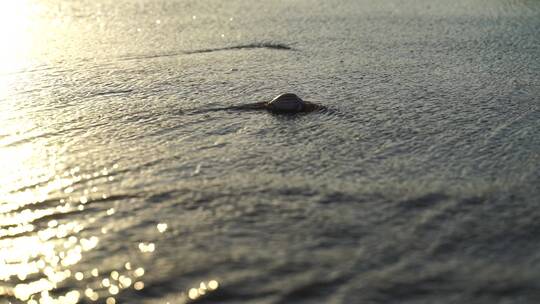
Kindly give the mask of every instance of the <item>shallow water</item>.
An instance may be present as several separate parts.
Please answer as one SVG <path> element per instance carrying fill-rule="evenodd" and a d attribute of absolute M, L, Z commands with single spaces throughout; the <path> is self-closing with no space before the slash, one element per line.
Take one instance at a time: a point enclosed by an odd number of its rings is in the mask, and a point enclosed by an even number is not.
<path fill-rule="evenodd" d="M 538 209 L 540 173 L 540 1 L 275 1 L 268 3 L 197 1 L 69 1 L 6 0 L 0 3 L 0 36 L 3 42 L 0 57 L 0 303 L 243 303 L 535 303 L 540 301 L 540 213 Z M 265 112 L 203 111 L 207 109 L 267 100 L 285 91 L 328 106 L 330 111 L 296 116 L 271 115 Z"/>

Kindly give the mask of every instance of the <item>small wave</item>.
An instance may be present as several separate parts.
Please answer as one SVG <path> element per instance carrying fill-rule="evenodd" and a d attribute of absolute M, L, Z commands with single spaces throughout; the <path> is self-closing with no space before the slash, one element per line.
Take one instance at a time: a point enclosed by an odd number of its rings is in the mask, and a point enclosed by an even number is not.
<path fill-rule="evenodd" d="M 293 303 L 301 301 L 305 301 L 308 299 L 312 299 L 315 301 L 323 299 L 329 296 L 334 295 L 335 291 L 348 282 L 351 277 L 346 275 L 334 278 L 317 280 L 310 282 L 306 284 L 295 287 L 285 293 L 277 303 Z"/>
<path fill-rule="evenodd" d="M 131 89 L 128 89 L 124 90 L 113 90 L 98 92 L 90 93 L 84 97 L 93 97 L 111 95 L 112 95 L 124 94 L 129 93 L 134 91 Z"/>
<path fill-rule="evenodd" d="M 200 49 L 196 50 L 184 51 L 168 53 L 157 54 L 149 55 L 141 55 L 129 56 L 118 58 L 121 60 L 128 60 L 151 59 L 156 58 L 171 57 L 183 55 L 206 53 L 235 50 L 250 49 L 261 49 L 282 50 L 286 50 L 291 51 L 296 50 L 293 48 L 285 44 L 277 43 L 253 43 L 249 44 L 237 45 L 232 46 L 215 48 Z"/>
<path fill-rule="evenodd" d="M 232 50 L 245 49 L 255 49 L 262 48 L 278 50 L 294 50 L 293 48 L 289 46 L 284 44 L 262 43 L 254 43 L 252 44 L 240 45 L 227 47 L 217 48 L 213 48 L 197 50 L 184 52 L 186 54 L 191 54 L 204 53 L 222 51 Z"/>
<path fill-rule="evenodd" d="M 413 210 L 426 208 L 436 204 L 449 198 L 446 194 L 440 193 L 429 193 L 416 197 L 402 200 L 398 203 L 404 208 L 408 210 Z"/>

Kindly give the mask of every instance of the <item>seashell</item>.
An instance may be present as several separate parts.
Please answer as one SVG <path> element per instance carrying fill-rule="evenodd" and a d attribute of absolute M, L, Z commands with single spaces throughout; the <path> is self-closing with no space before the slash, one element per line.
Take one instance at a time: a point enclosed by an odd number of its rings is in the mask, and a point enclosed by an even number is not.
<path fill-rule="evenodd" d="M 267 103 L 267 109 L 274 112 L 278 112 L 297 113 L 303 111 L 306 104 L 302 99 L 295 94 L 291 93 L 285 93 L 279 95 Z"/>

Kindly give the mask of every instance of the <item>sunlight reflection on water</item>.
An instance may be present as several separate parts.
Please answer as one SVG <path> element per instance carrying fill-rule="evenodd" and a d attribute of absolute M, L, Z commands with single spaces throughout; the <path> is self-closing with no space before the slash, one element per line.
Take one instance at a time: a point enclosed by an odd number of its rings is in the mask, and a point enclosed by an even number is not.
<path fill-rule="evenodd" d="M 4 47 L 0 48 L 0 72 L 8 71 L 24 66 L 24 62 L 28 55 L 32 50 L 32 42 L 31 27 L 36 25 L 32 23 L 32 16 L 35 12 L 36 6 L 30 0 L 6 0 L 0 2 L 0 40 L 4 42 L 9 42 L 9 47 Z"/>
<path fill-rule="evenodd" d="M 72 161 L 67 154 L 65 144 L 44 135 L 52 132 L 47 129 L 48 123 L 39 120 L 25 110 L 31 100 L 17 94 L 23 83 L 32 82 L 26 69 L 34 68 L 36 63 L 42 54 L 56 51 L 48 48 L 45 37 L 58 21 L 56 16 L 43 18 L 44 8 L 55 4 L 51 2 L 26 0 L 0 0 L 0 41 L 9 42 L 9 47 L 0 48 L 0 181 L 0 303 L 4 300 L 34 304 L 60 303 L 65 304 L 93 301 L 100 301 L 110 304 L 118 303 L 123 291 L 129 289 L 135 292 L 144 292 L 146 270 L 127 255 L 120 266 L 104 261 L 97 268 L 93 262 L 84 262 L 92 254 L 99 256 L 108 250 L 102 239 L 115 232 L 114 225 L 107 225 L 104 218 L 117 216 L 118 208 L 113 204 L 101 211 L 95 202 L 109 202 L 111 185 L 119 168 L 116 163 L 106 167 L 92 165 L 89 170 L 85 160 Z M 200 282 L 199 286 L 182 291 L 169 303 L 183 303 L 200 297 L 218 288 L 217 280 Z M 156 254 L 159 248 L 153 240 L 141 240 L 131 248 L 140 255 L 151 256 Z M 160 222 L 152 228 L 163 234 L 168 231 L 168 223 Z M 87 208 L 98 210 L 100 213 L 87 213 Z"/>
<path fill-rule="evenodd" d="M 77 175 L 77 170 L 70 170 L 61 175 L 55 175 L 52 180 L 41 185 L 15 175 L 3 176 L 2 201 L 1 208 L 0 244 L 0 280 L 14 283 L 14 286 L 5 286 L 0 291 L 5 295 L 11 295 L 20 300 L 32 302 L 39 298 L 42 303 L 77 303 L 81 292 L 73 289 L 62 295 L 52 296 L 48 293 L 73 276 L 78 280 L 84 279 L 84 272 L 73 273 L 72 268 L 81 261 L 84 253 L 94 249 L 99 245 L 98 236 L 83 237 L 79 236 L 85 228 L 85 223 L 77 220 L 66 220 L 60 215 L 68 214 L 80 209 L 89 199 L 80 200 L 73 191 L 65 191 L 83 177 Z M 30 173 L 36 164 L 28 160 L 33 153 L 12 153 L 8 159 L 18 165 L 21 172 Z M 72 194 L 64 198 L 55 198 L 53 195 L 59 193 Z M 41 151 L 36 146 L 32 151 L 38 155 Z M 10 184 L 9 176 L 15 178 Z M 95 294 L 91 292 L 90 297 L 95 298 Z M 112 293 L 119 292 L 113 288 Z M 26 162 L 31 165 L 25 167 Z"/>
<path fill-rule="evenodd" d="M 100 237 L 83 232 L 88 225 L 96 219 L 77 219 L 69 215 L 85 210 L 85 205 L 97 199 L 107 198 L 109 194 L 101 191 L 104 184 L 110 183 L 113 179 L 111 173 L 119 167 L 115 165 L 88 173 L 84 172 L 78 167 L 69 168 L 64 164 L 65 158 L 63 149 L 55 146 L 54 142 L 28 140 L 28 130 L 44 131 L 39 129 L 27 117 L 3 120 L 1 133 L 5 136 L 0 143 L 0 221 L 0 282 L 0 299 L 4 297 L 13 298 L 30 303 L 78 303 L 83 296 L 95 302 L 102 297 L 108 297 L 108 302 L 123 289 L 131 287 L 132 281 L 144 274 L 140 267 L 133 271 L 125 269 L 123 273 L 114 270 L 111 275 L 112 283 L 106 284 L 105 278 L 100 279 L 97 268 L 84 270 L 79 265 L 86 251 L 97 250 Z M 86 288 L 81 288 L 82 284 L 72 284 L 73 280 L 85 282 Z M 114 208 L 110 208 L 106 213 L 108 217 L 114 214 Z M 55 291 L 62 286 L 62 292 Z"/>
<path fill-rule="evenodd" d="M 389 302 L 410 301 L 475 302 L 461 294 L 463 279 L 478 274 L 468 291 L 496 303 L 501 295 L 537 299 L 531 287 L 539 280 L 533 264 L 539 248 L 526 237 L 535 233 L 536 208 L 538 176 L 538 85 L 537 36 L 539 5 L 526 12 L 485 1 L 416 1 L 405 6 L 399 1 L 348 0 L 344 1 L 220 1 L 43 0 L 0 0 L 0 173 L 0 303 L 106 303 L 261 302 L 309 302 L 314 294 L 320 302 L 368 302 L 387 293 Z M 290 90 L 329 106 L 332 112 L 283 118 L 267 113 L 226 111 L 192 114 L 192 110 L 260 101 Z M 410 277 L 409 269 L 417 269 L 430 277 Z M 516 271 L 496 279 L 491 275 L 510 268 Z M 492 262 L 518 260 L 523 263 L 502 264 L 492 269 Z M 502 250 L 500 244 L 515 244 L 520 250 Z M 435 291 L 439 289 L 450 290 L 444 300 Z M 507 279 L 515 285 L 510 293 L 505 286 Z M 489 274 L 477 273 L 471 262 Z M 403 286 L 414 288 L 403 296 Z"/>
<path fill-rule="evenodd" d="M 92 300 L 99 300 L 100 294 L 97 290 L 104 290 L 110 295 L 117 295 L 121 289 L 130 287 L 134 278 L 142 277 L 144 270 L 140 268 L 130 271 L 131 266 L 126 267 L 124 274 L 114 270 L 111 274 L 112 283 L 108 283 L 108 278 L 102 280 L 97 284 L 88 280 L 87 289 L 69 288 L 62 294 L 53 291 L 62 284 L 69 286 L 68 281 L 97 278 L 99 274 L 97 269 L 75 271 L 76 266 L 83 258 L 84 253 L 96 249 L 99 244 L 99 238 L 94 235 L 82 237 L 87 224 L 93 222 L 93 218 L 78 220 L 64 216 L 83 210 L 85 205 L 96 199 L 107 197 L 107 193 L 102 193 L 95 184 L 100 180 L 106 183 L 111 181 L 110 175 L 117 167 L 116 165 L 91 173 L 85 173 L 77 167 L 66 170 L 62 163 L 63 159 L 60 149 L 54 149 L 38 143 L 24 143 L 0 147 L 0 157 L 2 167 L 0 197 L 0 280 L 10 284 L 0 287 L 0 296 L 11 296 L 29 303 L 61 303 L 77 303 L 82 295 Z M 108 217 L 115 213 L 112 208 L 107 213 Z"/>
<path fill-rule="evenodd" d="M 86 226 L 92 219 L 86 221 L 70 220 L 60 216 L 79 210 L 94 199 L 91 192 L 86 193 L 85 200 L 78 196 L 79 191 L 71 190 L 80 181 L 90 178 L 95 178 L 93 174 L 81 175 L 79 170 L 69 170 L 60 176 L 56 174 L 53 180 L 42 185 L 29 183 L 20 178 L 9 183 L 8 176 L 3 176 L 4 185 L 9 185 L 12 190 L 7 190 L 3 186 L 0 220 L 0 280 L 14 284 L 0 287 L 0 295 L 11 296 L 29 303 L 59 303 L 77 303 L 82 295 L 94 301 L 101 297 L 117 295 L 123 289 L 131 287 L 134 280 L 137 280 L 133 289 L 142 290 L 144 285 L 140 278 L 145 274 L 144 268 L 139 267 L 132 269 L 131 263 L 127 262 L 124 268 L 101 274 L 97 268 L 85 270 L 75 266 L 83 259 L 84 253 L 96 249 L 99 245 L 99 236 L 81 237 Z M 68 280 L 86 281 L 87 288 L 83 289 L 74 288 L 61 295 L 53 291 L 63 283 L 69 287 Z M 22 164 L 33 154 L 23 153 L 14 153 L 9 159 L 21 166 L 20 170 L 29 172 L 31 168 L 25 168 Z M 141 243 L 142 252 L 153 252 L 156 245 Z M 98 175 L 106 179 L 110 170 L 101 170 Z M 53 198 L 56 193 L 69 194 L 64 198 Z M 27 188 L 26 190 L 17 192 L 17 188 Z M 96 191 L 95 198 L 102 198 Z M 33 149 L 34 153 L 39 153 L 40 149 Z M 18 160 L 16 156 L 23 158 Z"/>
<path fill-rule="evenodd" d="M 110 177 L 118 168 L 117 164 L 91 173 L 86 173 L 78 167 L 66 170 L 58 150 L 50 149 L 38 144 L 23 144 L 0 148 L 3 170 L 0 179 L 2 183 L 0 194 L 0 280 L 8 284 L 0 287 L 0 297 L 7 296 L 29 303 L 78 303 L 83 296 L 94 302 L 104 298 L 106 303 L 116 303 L 115 296 L 119 295 L 123 289 L 132 288 L 136 291 L 141 291 L 146 287 L 142 279 L 146 272 L 144 268 L 135 266 L 129 260 L 119 269 L 108 270 L 103 273 L 97 268 L 87 269 L 79 265 L 87 251 L 99 250 L 100 238 L 85 231 L 88 225 L 95 222 L 97 218 L 78 219 L 68 216 L 84 210 L 86 205 L 108 197 L 108 193 L 101 192 L 96 183 L 111 183 Z M 196 299 L 218 288 L 217 280 L 206 282 L 201 282 L 199 287 L 189 289 L 185 294 L 172 303 L 179 303 Z M 142 254 L 153 254 L 157 249 L 154 242 L 139 242 L 138 248 Z M 168 224 L 161 222 L 154 227 L 162 234 L 168 230 Z M 115 208 L 108 208 L 103 216 L 114 216 Z M 103 234 L 110 233 L 105 226 L 98 230 Z M 60 286 L 64 292 L 60 294 L 56 291 Z M 79 281 L 85 284 L 74 284 Z"/>

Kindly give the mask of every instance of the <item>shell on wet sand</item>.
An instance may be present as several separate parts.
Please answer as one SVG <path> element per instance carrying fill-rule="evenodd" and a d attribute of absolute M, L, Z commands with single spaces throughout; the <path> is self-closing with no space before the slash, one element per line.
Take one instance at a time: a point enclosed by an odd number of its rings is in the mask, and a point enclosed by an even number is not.
<path fill-rule="evenodd" d="M 276 97 L 270 101 L 267 105 L 268 110 L 275 112 L 291 113 L 295 113 L 302 112 L 304 109 L 306 102 L 299 97 L 295 94 L 291 93 L 284 93 L 286 94 L 281 94 Z"/>

